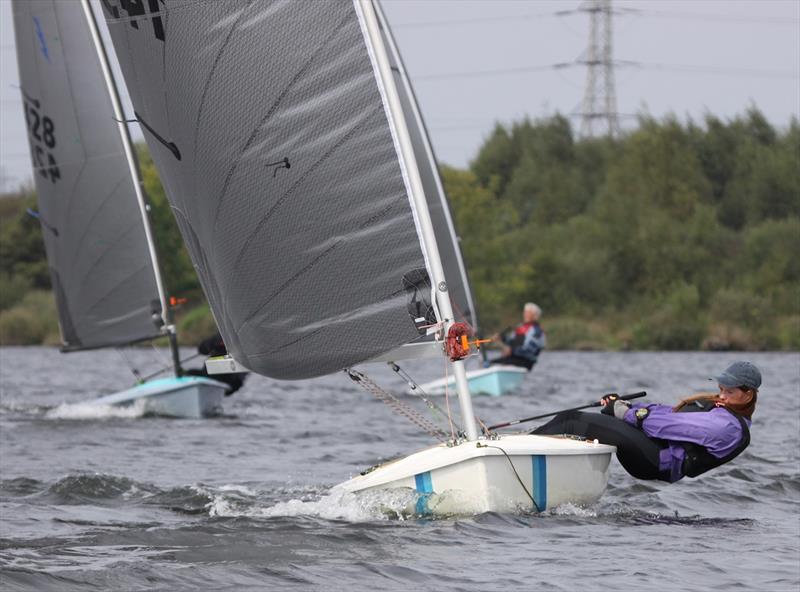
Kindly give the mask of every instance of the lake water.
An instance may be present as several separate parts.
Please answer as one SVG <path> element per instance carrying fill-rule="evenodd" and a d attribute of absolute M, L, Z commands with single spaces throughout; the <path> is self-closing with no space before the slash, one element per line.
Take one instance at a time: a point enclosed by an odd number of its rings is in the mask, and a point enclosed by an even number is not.
<path fill-rule="evenodd" d="M 800 354 L 545 352 L 519 393 L 499 398 L 475 397 L 475 412 L 489 424 L 580 405 L 605 392 L 648 391 L 648 400 L 673 404 L 679 397 L 716 387 L 706 379 L 737 359 L 753 360 L 765 375 L 748 449 L 734 461 L 699 478 L 668 484 L 634 481 L 614 461 L 606 494 L 592 507 L 563 507 L 540 514 L 512 515 L 488 514 L 433 520 L 402 513 L 408 496 L 387 493 L 381 499 L 332 494 L 331 487 L 377 462 L 429 446 L 431 438 L 340 374 L 302 382 L 281 382 L 250 375 L 243 389 L 225 400 L 225 416 L 204 421 L 140 417 L 136 411 L 91 410 L 74 403 L 132 385 L 132 376 L 119 352 L 103 351 L 63 355 L 50 348 L 1 348 L 0 353 L 0 590 L 19 590 L 569 590 L 754 590 L 798 592 L 800 577 Z M 167 352 L 143 348 L 126 353 L 145 373 L 168 361 Z M 393 392 L 404 393 L 405 383 L 385 367 L 361 368 Z M 442 374 L 442 363 L 416 363 L 402 366 L 420 382 Z M 411 396 L 402 400 L 422 409 Z"/>

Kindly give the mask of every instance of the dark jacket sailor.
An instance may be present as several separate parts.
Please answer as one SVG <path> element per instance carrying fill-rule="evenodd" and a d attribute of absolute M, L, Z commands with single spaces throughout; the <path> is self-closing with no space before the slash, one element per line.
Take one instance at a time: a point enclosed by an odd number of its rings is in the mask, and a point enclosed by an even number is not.
<path fill-rule="evenodd" d="M 216 374 L 210 377 L 204 365 L 199 368 L 186 370 L 186 375 L 203 376 L 228 384 L 225 394 L 228 397 L 241 388 L 248 373 L 238 373 Z M 227 349 L 222 338 L 221 334 L 218 332 L 204 340 L 198 345 L 198 353 L 211 357 L 222 356 L 227 355 Z"/>
<path fill-rule="evenodd" d="M 546 336 L 539 322 L 541 310 L 536 304 L 529 302 L 523 307 L 523 323 L 507 334 L 503 335 L 497 335 L 493 338 L 503 344 L 503 356 L 491 361 L 491 365 L 511 365 L 524 367 L 530 370 L 535 364 L 541 351 L 546 346 Z"/>
<path fill-rule="evenodd" d="M 719 386 L 719 394 L 702 394 L 682 400 L 675 408 L 659 404 L 631 404 L 614 396 L 604 397 L 602 415 L 574 412 L 561 414 L 531 434 L 569 434 L 581 436 L 618 447 L 617 458 L 629 474 L 640 479 L 676 482 L 685 476 L 694 477 L 728 462 L 740 454 L 749 445 L 751 418 L 756 405 L 758 389 L 761 384 L 761 374 L 757 367 L 748 362 L 740 361 L 731 365 L 721 374 L 715 377 Z"/>

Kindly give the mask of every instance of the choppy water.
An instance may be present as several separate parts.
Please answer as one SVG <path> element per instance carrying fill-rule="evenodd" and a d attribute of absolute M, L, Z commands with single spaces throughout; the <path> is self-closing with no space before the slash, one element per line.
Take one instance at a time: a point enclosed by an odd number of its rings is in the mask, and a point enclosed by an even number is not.
<path fill-rule="evenodd" d="M 756 590 L 796 592 L 800 587 L 800 366 L 799 354 L 643 353 L 592 353 L 546 352 L 519 394 L 500 398 L 476 397 L 475 413 L 493 423 L 579 405 L 606 391 L 648 390 L 650 400 L 673 403 L 678 397 L 714 386 L 704 379 L 738 358 L 752 359 L 765 376 L 749 449 L 730 464 L 700 478 L 671 485 L 633 481 L 614 460 L 608 491 L 595 506 L 519 516 L 488 514 L 430 521 L 404 512 L 414 494 L 397 491 L 367 498 L 331 493 L 330 487 L 378 461 L 428 446 L 429 438 L 341 375 L 303 382 L 278 382 L 251 375 L 244 389 L 226 400 L 226 416 L 207 420 L 174 420 L 141 416 L 137 411 L 92 410 L 71 404 L 131 385 L 130 374 L 118 353 L 105 351 L 64 355 L 47 348 L 2 348 L 0 354 L 0 582 L 1 590 L 406 590 L 542 589 L 547 590 Z M 364 369 L 380 382 L 402 393 L 405 384 L 386 368 Z M 419 380 L 438 377 L 440 364 L 404 365 Z M 128 354 L 137 363 L 152 369 L 157 356 L 144 348 Z"/>

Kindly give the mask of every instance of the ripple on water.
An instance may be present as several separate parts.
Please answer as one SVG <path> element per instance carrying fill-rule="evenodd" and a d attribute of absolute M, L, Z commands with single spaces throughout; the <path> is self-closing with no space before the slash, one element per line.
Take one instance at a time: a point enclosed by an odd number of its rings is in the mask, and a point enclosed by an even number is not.
<path fill-rule="evenodd" d="M 543 513 L 463 515 L 434 519 L 416 514 L 417 493 L 409 490 L 353 495 L 329 487 L 357 470 L 426 446 L 428 438 L 350 385 L 345 375 L 288 384 L 251 375 L 243 389 L 225 400 L 225 417 L 204 421 L 183 421 L 80 412 L 60 405 L 93 397 L 74 385 L 112 388 L 112 372 L 127 379 L 128 371 L 114 351 L 70 354 L 68 365 L 54 349 L 3 350 L 0 379 L 5 387 L 11 368 L 26 367 L 25 375 L 13 377 L 15 403 L 4 392 L 0 407 L 0 580 L 8 590 L 190 590 L 469 589 L 618 590 L 764 590 L 775 592 L 800 589 L 800 475 L 796 445 L 800 398 L 785 395 L 797 391 L 798 355 L 751 354 L 766 375 L 748 449 L 732 463 L 700 477 L 671 484 L 633 481 L 614 460 L 607 492 L 595 505 L 584 507 L 566 505 Z M 707 388 L 708 373 L 745 354 L 547 352 L 518 395 L 497 399 L 475 398 L 477 414 L 490 422 L 530 416 L 586 403 L 607 386 L 625 392 L 641 389 L 646 375 L 649 400 L 671 402 L 679 395 Z M 681 566 L 667 577 L 651 568 L 655 557 Z M 406 387 L 384 368 L 388 384 L 400 394 Z M 149 352 L 136 350 L 129 355 L 143 369 Z M 442 369 L 419 363 L 432 379 Z M 403 367 L 415 376 L 412 363 Z"/>

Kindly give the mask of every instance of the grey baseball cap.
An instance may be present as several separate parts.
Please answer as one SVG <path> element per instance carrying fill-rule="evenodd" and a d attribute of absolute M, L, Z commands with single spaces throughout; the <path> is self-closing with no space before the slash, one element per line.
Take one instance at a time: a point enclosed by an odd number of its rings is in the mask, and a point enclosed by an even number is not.
<path fill-rule="evenodd" d="M 746 361 L 737 361 L 730 365 L 724 372 L 717 376 L 711 377 L 710 380 L 715 380 L 723 387 L 731 388 L 743 386 L 754 389 L 758 389 L 762 383 L 761 373 L 755 365 Z"/>

